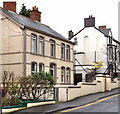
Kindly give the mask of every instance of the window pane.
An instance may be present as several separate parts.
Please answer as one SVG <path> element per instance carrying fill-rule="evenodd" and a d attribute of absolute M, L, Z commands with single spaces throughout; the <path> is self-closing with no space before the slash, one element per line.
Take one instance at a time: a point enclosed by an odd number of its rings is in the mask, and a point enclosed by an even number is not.
<path fill-rule="evenodd" d="M 67 72 L 66 81 L 68 84 L 70 81 L 70 70 L 71 69 L 67 68 Z"/>
<path fill-rule="evenodd" d="M 65 72 L 65 68 L 62 67 L 61 70 L 61 82 L 64 83 Z"/>
<path fill-rule="evenodd" d="M 50 71 L 52 76 L 56 75 L 55 74 L 55 68 L 54 64 L 50 64 Z"/>
<path fill-rule="evenodd" d="M 77 38 L 74 38 L 74 43 L 77 44 Z"/>
<path fill-rule="evenodd" d="M 50 49 L 51 57 L 54 57 L 55 55 L 55 42 L 53 41 L 51 41 L 51 42 L 50 46 L 51 44 Z"/>
<path fill-rule="evenodd" d="M 66 59 L 69 60 L 70 60 L 70 47 L 68 45 L 66 48 Z"/>
<path fill-rule="evenodd" d="M 36 37 L 37 36 L 33 35 L 31 37 L 31 51 L 32 53 L 36 53 Z"/>
<path fill-rule="evenodd" d="M 32 63 L 31 66 L 31 74 L 35 74 L 33 73 L 37 72 L 37 63 Z"/>
<path fill-rule="evenodd" d="M 44 43 L 42 37 L 39 41 L 39 54 L 43 55 L 43 45 Z"/>
<path fill-rule="evenodd" d="M 39 71 L 44 71 L 44 66 L 41 62 L 39 65 Z"/>
<path fill-rule="evenodd" d="M 65 49 L 63 48 L 65 48 L 63 43 L 61 46 L 61 58 L 64 59 L 64 55 Z"/>

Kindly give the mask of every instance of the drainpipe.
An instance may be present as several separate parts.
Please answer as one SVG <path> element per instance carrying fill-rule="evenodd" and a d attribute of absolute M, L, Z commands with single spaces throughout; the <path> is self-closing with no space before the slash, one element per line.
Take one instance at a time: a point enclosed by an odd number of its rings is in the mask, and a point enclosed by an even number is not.
<path fill-rule="evenodd" d="M 23 50 L 24 48 L 23 53 L 23 61 L 24 67 L 23 65 L 24 71 L 23 75 L 26 76 L 26 28 L 23 29 L 24 38 L 23 42 L 24 46 Z"/>
<path fill-rule="evenodd" d="M 68 101 L 68 86 L 66 89 L 66 101 Z"/>

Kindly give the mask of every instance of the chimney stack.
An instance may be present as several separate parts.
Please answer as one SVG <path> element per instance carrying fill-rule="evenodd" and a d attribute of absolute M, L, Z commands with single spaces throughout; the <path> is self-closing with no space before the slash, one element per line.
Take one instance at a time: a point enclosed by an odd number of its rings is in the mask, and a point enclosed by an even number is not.
<path fill-rule="evenodd" d="M 85 18 L 84 21 L 84 27 L 95 27 L 95 16 L 94 18 L 91 14 L 89 17 L 90 18 Z"/>
<path fill-rule="evenodd" d="M 4 9 L 12 11 L 16 13 L 16 1 L 9 1 L 11 2 L 7 1 L 9 2 L 3 2 L 3 7 Z"/>
<path fill-rule="evenodd" d="M 68 36 L 69 38 L 73 36 L 74 34 L 75 33 L 71 30 L 69 31 L 68 32 Z"/>
<path fill-rule="evenodd" d="M 106 29 L 106 25 L 104 25 L 102 26 L 97 27 L 100 29 Z"/>
<path fill-rule="evenodd" d="M 30 11 L 30 18 L 37 21 L 41 22 L 41 12 L 38 11 L 38 7 L 35 6 L 31 8 L 33 9 Z"/>

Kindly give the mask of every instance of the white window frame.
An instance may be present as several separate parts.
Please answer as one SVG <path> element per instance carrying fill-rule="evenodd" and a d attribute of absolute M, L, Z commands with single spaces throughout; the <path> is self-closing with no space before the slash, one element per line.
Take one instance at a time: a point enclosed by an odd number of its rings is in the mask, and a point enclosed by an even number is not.
<path fill-rule="evenodd" d="M 66 82 L 69 83 L 70 83 L 70 68 L 67 68 L 67 72 L 69 72 L 69 76 L 67 73 L 66 76 Z M 67 77 L 68 77 L 68 78 L 67 79 Z"/>
<path fill-rule="evenodd" d="M 39 54 L 42 55 L 44 54 L 44 38 L 40 36 L 39 39 Z"/>
<path fill-rule="evenodd" d="M 37 36 L 33 34 L 31 36 L 31 52 L 35 54 L 37 53 Z"/>
<path fill-rule="evenodd" d="M 63 67 L 61 67 L 61 83 L 65 83 L 65 68 Z M 62 72 L 63 72 L 63 73 L 62 74 Z"/>
<path fill-rule="evenodd" d="M 32 62 L 31 65 L 31 73 L 32 75 L 37 72 L 37 63 L 36 62 Z M 34 64 L 34 71 L 33 68 L 32 69 L 33 66 L 32 65 Z"/>
<path fill-rule="evenodd" d="M 55 65 L 54 64 L 50 64 L 50 73 L 52 71 L 53 72 L 53 76 L 55 76 Z M 52 66 L 52 67 L 51 68 L 51 66 Z"/>
<path fill-rule="evenodd" d="M 45 72 L 44 71 L 44 64 L 43 63 L 39 63 L 39 72 L 40 70 L 40 64 L 42 67 L 41 71 Z"/>
<path fill-rule="evenodd" d="M 70 46 L 68 44 L 66 47 L 66 60 L 70 61 Z"/>
<path fill-rule="evenodd" d="M 77 38 L 74 38 L 74 43 L 77 44 L 78 40 L 77 42 Z"/>
<path fill-rule="evenodd" d="M 50 55 L 51 57 L 55 57 L 55 41 L 51 40 L 50 41 Z M 53 49 L 52 47 L 53 45 Z"/>
<path fill-rule="evenodd" d="M 65 59 L 65 44 L 62 43 L 61 46 L 61 59 Z"/>

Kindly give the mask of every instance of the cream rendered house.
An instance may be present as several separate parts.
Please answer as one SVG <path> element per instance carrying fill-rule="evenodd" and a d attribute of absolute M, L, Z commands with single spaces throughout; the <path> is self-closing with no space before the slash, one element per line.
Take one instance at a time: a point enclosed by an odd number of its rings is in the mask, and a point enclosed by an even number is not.
<path fill-rule="evenodd" d="M 81 81 L 86 81 L 87 77 L 87 72 L 86 68 L 90 68 L 89 69 L 93 68 L 92 64 L 94 61 L 103 62 L 104 62 L 104 67 L 102 67 L 99 69 L 99 73 L 104 73 L 109 72 L 105 70 L 108 68 L 108 62 L 107 49 L 107 45 L 109 44 L 117 46 L 120 42 L 114 39 L 110 28 L 106 28 L 106 26 L 103 26 L 95 27 L 95 17 L 89 16 L 89 18 L 85 18 L 84 21 L 84 28 L 79 31 L 79 32 L 75 34 L 71 31 L 69 31 L 69 40 L 74 42 L 75 43 L 74 47 L 75 61 L 75 66 L 74 64 L 75 70 L 75 84 L 76 84 Z"/>
<path fill-rule="evenodd" d="M 7 71 L 14 71 L 15 75 L 18 76 L 27 76 L 39 71 L 42 70 L 45 72 L 49 72 L 50 71 L 54 77 L 56 84 L 73 84 L 74 79 L 73 74 L 73 45 L 74 43 L 68 40 L 48 26 L 41 23 L 41 12 L 39 12 L 37 6 L 33 7 L 30 13 L 30 18 L 25 17 L 16 13 L 16 2 L 4 2 L 3 4 L 3 8 L 0 8 L 0 30 L 2 30 L 0 38 L 0 42 L 2 42 L 2 50 L 0 50 L 0 54 L 2 58 L 2 62 L 0 66 L 2 66 L 2 71 L 6 70 Z"/>

